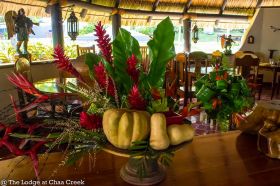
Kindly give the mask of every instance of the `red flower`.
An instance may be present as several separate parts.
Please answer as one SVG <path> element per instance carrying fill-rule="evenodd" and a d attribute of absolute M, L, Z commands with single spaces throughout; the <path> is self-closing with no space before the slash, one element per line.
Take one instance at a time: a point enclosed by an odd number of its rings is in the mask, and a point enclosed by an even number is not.
<path fill-rule="evenodd" d="M 98 129 L 102 127 L 102 118 L 100 116 L 94 115 L 95 114 L 90 115 L 85 112 L 81 112 L 80 115 L 80 123 L 81 127 L 82 127 L 88 130 Z"/>
<path fill-rule="evenodd" d="M 134 54 L 133 53 L 131 57 L 127 59 L 127 71 L 128 73 L 131 77 L 135 83 L 138 83 L 139 75 L 140 72 L 138 68 L 137 70 L 137 60 Z"/>
<path fill-rule="evenodd" d="M 115 95 L 115 91 L 114 84 L 112 78 L 108 77 L 108 75 L 106 73 L 104 65 L 100 62 L 96 65 L 94 67 L 94 72 L 95 78 L 99 85 L 103 90 L 106 90 L 107 88 L 107 92 L 109 95 L 114 97 Z"/>
<path fill-rule="evenodd" d="M 97 36 L 97 38 L 96 40 L 98 44 L 97 45 L 100 49 L 102 53 L 102 54 L 107 61 L 111 63 L 112 61 L 112 48 L 110 43 L 110 39 L 108 34 L 106 34 L 106 31 L 101 24 L 101 22 L 100 22 L 96 25 L 95 26 L 95 32 L 96 32 L 95 36 Z"/>
<path fill-rule="evenodd" d="M 144 110 L 146 109 L 146 106 L 147 104 L 145 100 L 140 93 L 138 88 L 137 85 L 134 85 L 131 90 L 128 97 L 128 102 L 131 108 L 131 109 Z"/>
<path fill-rule="evenodd" d="M 63 48 L 59 45 L 57 45 L 54 50 L 54 54 L 53 56 L 57 59 L 53 62 L 55 62 L 58 68 L 59 69 L 67 72 L 78 78 L 80 81 L 84 82 L 83 78 L 82 77 L 79 73 L 73 66 L 70 61 L 69 57 L 67 57 L 64 53 L 64 52 Z"/>

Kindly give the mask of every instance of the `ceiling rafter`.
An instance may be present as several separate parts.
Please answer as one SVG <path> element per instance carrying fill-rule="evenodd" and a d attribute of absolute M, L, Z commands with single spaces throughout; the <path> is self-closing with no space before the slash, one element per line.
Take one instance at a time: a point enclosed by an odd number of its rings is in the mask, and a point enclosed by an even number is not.
<path fill-rule="evenodd" d="M 116 0 L 115 4 L 115 8 L 118 8 L 121 2 L 121 0 Z"/>
<path fill-rule="evenodd" d="M 263 0 L 258 0 L 257 3 L 256 8 L 260 8 L 262 4 Z"/>
<path fill-rule="evenodd" d="M 188 0 L 186 3 L 184 8 L 183 15 L 188 13 L 189 8 L 190 9 L 192 2 L 192 0 Z M 179 19 L 179 23 L 181 24 L 184 18 L 184 15 L 183 17 Z"/>
<path fill-rule="evenodd" d="M 222 15 L 225 9 L 226 5 L 228 1 L 229 0 L 224 0 L 220 10 L 219 14 Z"/>
<path fill-rule="evenodd" d="M 184 8 L 184 12 L 182 13 L 187 13 L 190 8 L 191 4 L 192 4 L 192 0 L 188 0 Z"/>
<path fill-rule="evenodd" d="M 156 12 L 155 11 L 159 4 L 160 0 L 156 0 L 153 4 L 152 8 L 152 12 Z M 147 22 L 151 22 L 152 18 L 152 16 L 150 16 L 147 18 Z"/>

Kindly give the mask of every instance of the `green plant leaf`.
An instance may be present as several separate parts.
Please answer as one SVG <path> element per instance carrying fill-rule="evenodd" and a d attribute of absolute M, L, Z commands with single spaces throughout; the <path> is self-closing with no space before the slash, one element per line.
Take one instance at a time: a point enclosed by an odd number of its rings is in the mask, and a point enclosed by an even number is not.
<path fill-rule="evenodd" d="M 134 54 L 140 63 L 142 61 L 142 59 L 140 51 L 140 47 L 138 42 L 134 37 L 133 38 L 129 32 L 121 28 L 116 38 L 113 42 L 113 52 L 114 60 L 115 76 L 115 80 L 117 84 L 123 86 L 121 87 L 117 87 L 120 89 L 124 88 L 127 94 L 130 90 L 132 86 L 132 81 L 130 77 L 126 71 L 127 67 L 127 59 L 133 54 Z"/>
<path fill-rule="evenodd" d="M 172 59 L 175 56 L 174 41 L 175 34 L 173 25 L 169 17 L 167 17 L 167 18 L 160 22 L 155 30 L 153 35 L 153 39 L 148 42 L 150 61 L 151 62 L 150 67 L 150 71 L 147 78 L 148 78 L 148 82 L 150 86 L 160 88 L 158 87 L 162 87 L 167 64 L 171 58 Z"/>
<path fill-rule="evenodd" d="M 102 62 L 105 67 L 106 70 L 109 75 L 114 79 L 114 71 L 111 65 L 112 64 L 110 64 L 105 60 L 104 59 L 104 58 L 96 54 L 92 53 L 89 53 L 85 54 L 85 62 L 87 65 L 89 69 L 89 74 L 92 79 L 94 77 L 93 70 L 94 65 L 96 65 L 100 62 Z"/>

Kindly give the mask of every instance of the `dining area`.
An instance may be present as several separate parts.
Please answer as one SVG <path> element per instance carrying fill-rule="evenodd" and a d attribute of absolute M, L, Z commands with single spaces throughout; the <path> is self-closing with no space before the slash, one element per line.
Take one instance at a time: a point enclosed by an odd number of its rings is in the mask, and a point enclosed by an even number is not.
<path fill-rule="evenodd" d="M 5 1 L 0 1 L 5 9 L 0 9 L 0 15 L 4 15 L 8 37 L 16 37 L 14 61 L 4 64 L 0 63 L 0 114 L 0 185 L 109 185 L 228 185 L 280 185 L 278 177 L 280 169 L 280 100 L 279 91 L 280 87 L 279 28 L 276 18 L 280 11 L 278 2 L 267 0 L 256 0 L 242 4 L 239 0 L 213 2 L 202 0 L 122 1 L 115 0 L 106 3 L 102 1 Z M 33 27 L 39 19 L 31 16 L 51 17 L 52 60 L 34 61 L 35 52 L 28 47 L 28 39 L 32 40 L 31 33 L 26 34 L 17 20 L 22 15 L 26 21 L 25 28 L 39 34 Z M 91 36 L 85 34 L 85 38 L 91 38 L 85 46 L 78 42 L 80 34 L 89 29 Z M 135 31 L 143 31 L 149 34 L 147 43 L 134 36 Z M 74 46 L 70 52 L 65 45 L 70 37 Z M 80 30 L 78 25 L 84 25 L 82 21 L 95 23 Z M 183 48 L 177 43 L 183 39 Z M 199 47 L 207 43 L 207 48 Z M 19 5 L 25 8 L 18 10 Z"/>

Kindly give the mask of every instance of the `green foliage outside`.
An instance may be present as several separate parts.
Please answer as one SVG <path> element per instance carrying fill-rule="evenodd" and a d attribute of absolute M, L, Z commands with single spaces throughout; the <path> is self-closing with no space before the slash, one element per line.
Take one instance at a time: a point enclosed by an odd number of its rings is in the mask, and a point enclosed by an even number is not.
<path fill-rule="evenodd" d="M 36 61 L 53 59 L 53 47 L 49 45 L 44 45 L 43 43 L 39 42 L 35 43 L 30 43 L 28 46 L 28 50 L 32 55 L 32 61 Z M 7 63 L 14 62 L 14 57 L 16 53 L 16 51 L 14 47 L 9 43 L 1 43 L 0 46 L 0 63 Z M 71 58 L 76 58 L 77 56 L 76 46 L 72 45 L 69 45 L 65 46 L 65 54 Z"/>
<path fill-rule="evenodd" d="M 91 23 L 82 28 L 79 32 L 80 35 L 85 35 L 91 33 L 95 32 L 94 31 L 95 26 L 93 25 L 95 24 Z"/>
<path fill-rule="evenodd" d="M 140 27 L 132 27 L 132 29 L 134 29 L 136 31 L 146 35 L 152 36 L 154 31 L 156 28 L 155 26 L 151 27 L 142 26 Z"/>
<path fill-rule="evenodd" d="M 82 35 L 84 35 L 92 33 L 93 35 L 95 27 L 95 23 L 90 23 L 88 24 L 82 28 L 80 29 L 79 33 L 80 37 Z M 108 27 L 108 25 L 104 25 L 104 28 L 107 29 Z"/>

